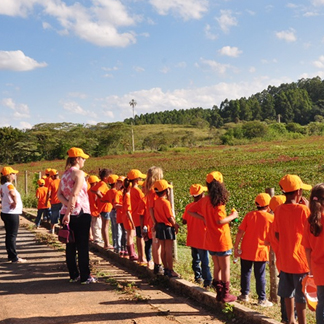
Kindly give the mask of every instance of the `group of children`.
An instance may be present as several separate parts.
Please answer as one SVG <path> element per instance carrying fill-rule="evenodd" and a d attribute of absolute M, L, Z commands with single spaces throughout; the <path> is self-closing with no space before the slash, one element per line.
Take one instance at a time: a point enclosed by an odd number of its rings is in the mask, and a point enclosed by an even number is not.
<path fill-rule="evenodd" d="M 223 176 L 218 170 L 208 174 L 206 178 L 206 186 L 195 184 L 191 186 L 189 191 L 194 201 L 187 206 L 183 215 L 183 224 L 187 224 L 187 245 L 191 247 L 192 257 L 192 266 L 196 281 L 207 287 L 212 287 L 217 291 L 216 300 L 223 302 L 231 302 L 236 300 L 249 301 L 250 277 L 253 267 L 256 280 L 256 289 L 258 296 L 258 304 L 266 308 L 273 305 L 266 297 L 266 264 L 269 260 L 270 245 L 276 254 L 279 277 L 278 295 L 282 298 L 286 316 L 285 323 L 295 323 L 295 309 L 299 323 L 306 323 L 306 301 L 302 289 L 302 279 L 308 275 L 313 275 L 317 286 L 318 302 L 316 313 L 317 323 L 324 323 L 324 280 L 321 275 L 324 268 L 324 241 L 323 237 L 324 183 L 313 187 L 303 183 L 297 175 L 286 175 L 278 182 L 284 195 L 271 197 L 263 192 L 255 197 L 256 210 L 247 213 L 239 226 L 233 247 L 229 223 L 239 216 L 234 208 L 228 216 L 225 209 L 229 194 L 223 182 Z M 126 177 L 113 174 L 110 169 L 101 169 L 98 177 L 93 175 L 88 177 L 89 188 L 88 193 L 92 219 L 90 238 L 99 243 L 103 239 L 104 247 L 140 263 L 152 267 L 155 274 L 162 274 L 172 277 L 180 277 L 173 269 L 172 244 L 179 227 L 175 220 L 169 199 L 169 190 L 172 186 L 163 178 L 162 168 L 152 166 L 145 175 L 136 169 L 130 170 Z M 237 297 L 230 293 L 230 257 L 234 248 L 234 258 L 240 257 L 241 269 L 241 294 Z M 54 191 L 51 185 L 46 195 L 40 191 L 39 196 L 46 204 Z M 309 203 L 302 195 L 304 190 L 312 190 Z M 209 255 L 211 255 L 214 267 L 212 276 L 209 266 Z M 112 244 L 109 244 L 108 226 L 111 222 Z M 41 189 L 46 185 L 40 179 Z"/>

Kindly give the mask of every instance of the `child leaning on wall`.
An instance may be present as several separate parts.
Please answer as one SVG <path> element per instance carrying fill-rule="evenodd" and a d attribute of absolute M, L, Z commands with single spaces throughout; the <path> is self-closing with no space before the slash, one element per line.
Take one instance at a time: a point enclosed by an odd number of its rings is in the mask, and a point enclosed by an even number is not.
<path fill-rule="evenodd" d="M 238 213 L 234 210 L 228 217 L 226 214 L 225 205 L 228 200 L 229 194 L 223 182 L 223 176 L 219 171 L 215 171 L 208 174 L 206 178 L 206 182 L 209 195 L 203 198 L 191 206 L 188 212 L 191 216 L 203 219 L 206 225 L 205 247 L 212 256 L 214 267 L 214 278 L 212 284 L 217 290 L 216 301 L 231 302 L 237 300 L 236 296 L 230 294 L 230 257 L 233 248 L 230 231 L 229 223 L 233 220 L 238 217 Z"/>
<path fill-rule="evenodd" d="M 281 270 L 279 276 L 278 295 L 285 299 L 285 303 L 288 320 L 288 323 L 295 323 L 294 306 L 295 304 L 298 318 L 298 323 L 302 324 L 306 323 L 306 302 L 305 297 L 302 291 L 302 286 L 301 281 L 307 274 L 309 270 L 304 247 L 301 244 L 302 237 L 304 232 L 304 225 L 310 213 L 309 208 L 305 205 L 300 203 L 304 189 L 309 191 L 312 187 L 303 183 L 301 179 L 296 175 L 287 174 L 280 180 L 279 184 L 286 198 L 286 202 L 276 208 L 274 214 L 274 229 L 275 235 L 278 241 L 278 248 L 281 262 L 280 263 Z"/>
<path fill-rule="evenodd" d="M 238 300 L 249 302 L 250 280 L 252 269 L 253 266 L 256 283 L 256 289 L 258 296 L 258 305 L 265 307 L 270 307 L 274 305 L 266 299 L 266 265 L 269 260 L 269 246 L 264 243 L 269 232 L 270 226 L 273 221 L 274 216 L 267 211 L 269 211 L 270 195 L 266 193 L 260 193 L 255 197 L 255 202 L 257 209 L 246 214 L 239 227 L 234 246 L 234 257 L 236 258 L 241 257 L 241 294 L 238 298 Z M 239 254 L 239 247 L 241 243 L 240 252 Z"/>
<path fill-rule="evenodd" d="M 186 206 L 182 218 L 182 222 L 187 225 L 187 238 L 186 245 L 191 247 L 192 263 L 192 268 L 194 272 L 195 281 L 200 284 L 202 283 L 205 288 L 211 286 L 212 277 L 210 272 L 208 251 L 205 248 L 205 235 L 206 227 L 203 220 L 193 217 L 187 213 L 188 209 L 194 204 L 204 197 L 204 192 L 208 190 L 207 187 L 198 184 L 191 185 L 189 190 L 190 194 L 193 198 L 193 202 L 192 202 Z"/>

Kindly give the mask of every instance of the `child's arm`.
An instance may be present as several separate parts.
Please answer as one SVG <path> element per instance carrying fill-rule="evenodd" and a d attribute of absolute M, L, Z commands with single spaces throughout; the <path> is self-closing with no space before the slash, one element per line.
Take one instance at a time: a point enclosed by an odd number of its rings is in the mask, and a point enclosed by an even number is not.
<path fill-rule="evenodd" d="M 234 247 L 234 256 L 235 258 L 239 257 L 238 249 L 242 238 L 245 232 L 246 231 L 244 231 L 240 229 L 239 229 L 236 236 Z"/>
<path fill-rule="evenodd" d="M 310 272 L 309 270 L 309 275 L 312 275 L 311 261 L 311 257 L 312 249 L 310 248 L 305 248 L 305 251 L 308 264 L 309 268 Z"/>
<path fill-rule="evenodd" d="M 175 229 L 175 233 L 177 234 L 178 232 L 179 226 L 176 222 L 174 217 L 172 215 L 169 219 L 168 217 L 168 220 L 172 225 Z"/>
<path fill-rule="evenodd" d="M 199 219 L 203 221 L 204 221 L 204 225 L 205 224 L 205 220 L 203 216 L 196 212 L 187 211 L 190 216 L 191 214 L 191 216 Z"/>
<path fill-rule="evenodd" d="M 237 218 L 238 217 L 238 213 L 235 209 L 230 215 L 224 218 L 217 221 L 217 222 L 219 225 L 223 225 L 229 223 L 233 220 Z"/>

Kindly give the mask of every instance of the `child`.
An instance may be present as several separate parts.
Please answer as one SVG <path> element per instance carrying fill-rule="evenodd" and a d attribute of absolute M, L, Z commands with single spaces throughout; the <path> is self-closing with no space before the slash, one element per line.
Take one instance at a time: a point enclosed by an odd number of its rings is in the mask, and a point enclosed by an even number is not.
<path fill-rule="evenodd" d="M 110 187 L 110 188 L 104 196 L 103 195 L 102 202 L 103 202 L 111 204 L 112 206 L 110 213 L 111 228 L 112 234 L 112 238 L 114 250 L 117 253 L 121 252 L 120 251 L 118 247 L 117 249 L 117 229 L 116 214 L 116 210 L 114 206 L 115 202 L 115 198 L 117 190 L 116 187 L 117 180 L 119 177 L 115 174 L 111 174 L 108 178 L 108 183 Z"/>
<path fill-rule="evenodd" d="M 323 231 L 324 217 L 324 182 L 313 187 L 310 197 L 310 215 L 305 225 L 302 243 L 305 247 L 306 255 L 310 271 L 309 274 L 313 276 L 317 289 L 318 303 L 316 309 L 316 324 L 324 324 L 324 279 L 323 275 L 324 271 L 324 235 Z"/>
<path fill-rule="evenodd" d="M 183 224 L 187 224 L 187 240 L 186 245 L 191 247 L 192 263 L 192 267 L 195 277 L 195 281 L 200 284 L 202 282 L 205 288 L 211 286 L 212 277 L 210 272 L 209 263 L 208 252 L 205 248 L 205 234 L 206 228 L 203 220 L 190 216 L 187 212 L 190 207 L 199 200 L 204 197 L 204 191 L 208 190 L 207 188 L 199 184 L 193 184 L 190 188 L 190 195 L 193 197 L 194 201 L 186 206 L 184 213 L 182 217 L 183 221 Z"/>
<path fill-rule="evenodd" d="M 100 215 L 102 222 L 102 237 L 104 241 L 104 249 L 109 250 L 107 249 L 113 250 L 114 248 L 113 246 L 109 244 L 109 214 L 112 208 L 112 205 L 107 202 L 103 202 L 102 200 L 103 196 L 107 193 L 108 189 L 108 188 L 107 184 L 109 175 L 112 174 L 112 171 L 108 169 L 104 168 L 99 171 L 99 175 L 100 181 L 96 185 L 91 188 L 91 191 L 95 193 L 97 195 L 98 199 L 97 203 Z"/>
<path fill-rule="evenodd" d="M 123 188 L 124 186 L 123 193 L 123 202 L 122 206 L 123 210 L 123 224 L 125 229 L 127 233 L 127 249 L 129 257 L 129 259 L 133 261 L 137 261 L 138 257 L 135 251 L 134 245 L 133 241 L 134 237 L 135 226 L 132 215 L 132 209 L 130 192 L 131 188 L 131 183 L 129 179 L 125 177 Z"/>
<path fill-rule="evenodd" d="M 159 245 L 161 248 L 161 254 L 162 260 L 164 267 L 164 275 L 175 278 L 179 278 L 179 275 L 174 271 L 173 266 L 173 258 L 172 254 L 173 240 L 175 240 L 175 236 L 178 232 L 179 226 L 176 222 L 171 209 L 171 205 L 168 199 L 168 189 L 173 187 L 165 180 L 159 180 L 154 183 L 154 189 L 158 197 L 155 202 L 154 207 L 154 215 L 156 226 L 156 238 L 158 239 Z"/>
<path fill-rule="evenodd" d="M 141 264 L 146 264 L 145 254 L 144 241 L 142 234 L 141 226 L 140 222 L 141 206 L 141 202 L 144 196 L 142 190 L 138 187 L 139 181 L 146 178 L 146 175 L 141 173 L 138 169 L 133 169 L 127 173 L 127 177 L 131 184 L 130 192 L 131 202 L 132 216 L 135 227 L 136 233 L 136 241 L 138 256 L 138 262 Z"/>
<path fill-rule="evenodd" d="M 270 307 L 274 305 L 266 299 L 266 277 L 266 264 L 269 260 L 269 246 L 265 245 L 265 240 L 269 232 L 270 225 L 273 221 L 273 215 L 267 212 L 269 211 L 270 195 L 266 193 L 260 193 L 255 199 L 255 203 L 257 207 L 257 211 L 252 211 L 246 214 L 239 228 L 234 246 L 234 258 L 241 257 L 241 295 L 237 297 L 240 301 L 249 301 L 250 282 L 250 278 L 252 270 L 252 266 L 254 266 L 254 273 L 256 281 L 256 288 L 258 296 L 258 305 L 265 307 Z M 241 254 L 238 252 L 241 239 Z"/>
<path fill-rule="evenodd" d="M 100 182 L 100 180 L 96 175 L 93 175 L 89 176 L 87 181 L 90 187 L 88 190 L 89 203 L 90 207 L 91 217 L 91 224 L 90 231 L 91 235 L 90 236 L 95 243 L 101 243 L 102 241 L 102 233 L 101 235 L 102 222 L 99 211 L 98 206 L 98 198 L 96 194 L 92 191 L 92 188 L 97 185 L 96 184 Z"/>
<path fill-rule="evenodd" d="M 156 237 L 155 225 L 156 225 L 154 217 L 154 204 L 157 197 L 153 187 L 155 182 L 159 180 L 163 179 L 163 170 L 159 167 L 153 166 L 148 169 L 145 184 L 146 209 L 146 211 L 148 218 L 148 234 L 152 239 L 152 255 L 154 264 L 154 268 L 153 273 L 159 275 L 163 275 L 164 273 L 162 265 L 161 250 L 159 246 L 158 240 Z"/>
<path fill-rule="evenodd" d="M 126 243 L 127 233 L 125 230 L 123 223 L 123 186 L 125 178 L 124 176 L 119 176 L 116 183 L 116 192 L 114 204 L 114 207 L 116 211 L 117 235 L 117 251 L 119 251 L 119 255 L 122 257 L 128 257 L 128 252 L 126 247 Z"/>
<path fill-rule="evenodd" d="M 47 196 L 47 202 L 50 201 L 51 209 L 51 228 L 50 233 L 54 235 L 55 229 L 55 224 L 58 224 L 60 216 L 60 209 L 62 208 L 62 204 L 59 200 L 57 196 L 58 189 L 60 182 L 58 171 L 55 169 L 51 169 L 50 172 L 50 176 L 52 180 L 49 186 Z"/>
<path fill-rule="evenodd" d="M 45 186 L 45 180 L 40 178 L 37 182 L 39 186 L 36 191 L 36 197 L 38 201 L 38 203 L 37 210 L 38 208 L 37 214 L 36 221 L 35 219 L 36 228 L 39 228 L 41 220 L 42 215 L 44 215 L 44 219 L 47 218 L 48 212 L 50 205 L 49 201 L 47 199 L 48 188 L 46 187 Z"/>
<path fill-rule="evenodd" d="M 237 298 L 229 293 L 230 281 L 230 256 L 232 253 L 232 242 L 230 232 L 230 228 L 228 223 L 238 217 L 238 213 L 234 211 L 228 216 L 226 216 L 225 205 L 228 200 L 229 195 L 223 183 L 223 177 L 221 173 L 217 171 L 215 171 L 208 174 L 206 180 L 209 195 L 203 198 L 196 203 L 192 205 L 188 211 L 189 215 L 202 219 L 206 223 L 205 243 L 205 247 L 212 256 L 214 267 L 214 274 L 213 285 L 217 290 L 216 301 L 229 302 L 235 301 Z"/>
<path fill-rule="evenodd" d="M 275 235 L 278 240 L 278 247 L 281 261 L 280 264 L 281 269 L 279 277 L 278 295 L 285 299 L 285 303 L 288 319 L 288 323 L 295 323 L 294 312 L 294 304 L 296 304 L 296 308 L 298 319 L 298 323 L 306 323 L 306 301 L 302 289 L 301 281 L 307 274 L 309 270 L 304 247 L 300 245 L 304 231 L 304 225 L 310 213 L 307 206 L 299 203 L 302 196 L 303 189 L 310 190 L 312 186 L 304 184 L 300 178 L 296 175 L 287 174 L 280 180 L 279 184 L 286 198 L 286 202 L 275 209 L 274 226 Z"/>
<path fill-rule="evenodd" d="M 44 181 L 45 179 L 45 184 L 44 186 L 49 190 L 52 180 L 52 179 L 50 175 L 51 168 L 47 168 L 43 177 Z M 46 213 L 45 215 L 44 213 L 44 220 L 50 221 L 52 217 L 51 207 L 49 207 Z"/>

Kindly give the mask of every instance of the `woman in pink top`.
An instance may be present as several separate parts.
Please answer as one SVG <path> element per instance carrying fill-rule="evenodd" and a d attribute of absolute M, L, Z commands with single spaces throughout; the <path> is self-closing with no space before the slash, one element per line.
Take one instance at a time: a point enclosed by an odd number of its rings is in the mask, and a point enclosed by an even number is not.
<path fill-rule="evenodd" d="M 86 183 L 84 173 L 81 169 L 89 155 L 85 154 L 82 149 L 74 147 L 68 151 L 68 157 L 66 163 L 66 170 L 62 176 L 57 195 L 63 206 L 61 210 L 61 221 L 63 225 L 69 225 L 75 236 L 75 242 L 66 244 L 66 261 L 70 277 L 70 282 L 76 282 L 80 280 L 82 285 L 96 282 L 97 280 L 90 275 L 89 258 L 89 234 L 91 221 L 91 217 Z M 78 251 L 78 267 L 76 261 L 76 251 Z"/>

